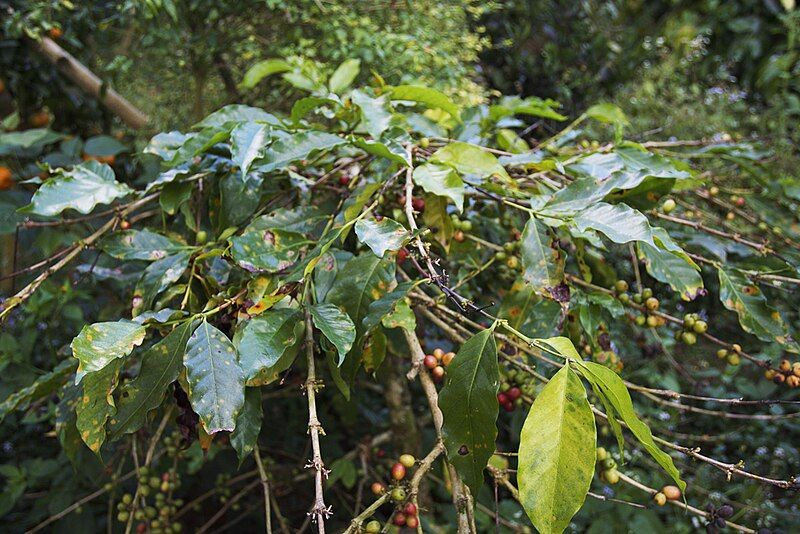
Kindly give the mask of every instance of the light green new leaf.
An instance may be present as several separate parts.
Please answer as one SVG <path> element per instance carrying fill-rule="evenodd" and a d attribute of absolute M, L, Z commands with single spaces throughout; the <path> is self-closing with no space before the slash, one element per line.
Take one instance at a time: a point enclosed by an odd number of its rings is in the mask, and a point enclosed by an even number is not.
<path fill-rule="evenodd" d="M 355 225 L 355 231 L 359 240 L 367 245 L 373 252 L 377 256 L 383 258 L 387 250 L 394 251 L 399 250 L 407 241 L 410 237 L 410 233 L 399 223 L 389 218 L 384 217 L 380 222 L 373 219 L 359 219 Z"/>
<path fill-rule="evenodd" d="M 592 106 L 584 113 L 587 117 L 592 118 L 601 122 L 624 126 L 629 124 L 628 120 L 621 108 L 613 104 L 604 103 L 606 104 L 597 104 Z"/>
<path fill-rule="evenodd" d="M 535 218 L 531 217 L 525 226 L 521 240 L 521 257 L 523 268 L 523 278 L 532 285 L 538 293 L 546 293 L 547 289 L 557 286 L 563 281 L 564 275 L 565 257 L 557 243 L 550 234 L 547 227 Z"/>
<path fill-rule="evenodd" d="M 592 362 L 584 362 L 580 360 L 576 362 L 580 367 L 582 375 L 590 382 L 597 393 L 605 398 L 609 404 L 655 461 L 660 465 L 683 491 L 687 484 L 680 478 L 680 474 L 675 466 L 671 457 L 656 445 L 649 427 L 639 419 L 635 412 L 631 398 L 627 388 L 621 378 L 612 370 L 605 366 Z M 614 417 L 611 413 L 608 417 Z"/>
<path fill-rule="evenodd" d="M 260 387 L 246 388 L 244 406 L 236 421 L 236 427 L 230 436 L 230 443 L 236 451 L 240 466 L 249 454 L 255 449 L 262 425 L 263 415 L 262 396 Z"/>
<path fill-rule="evenodd" d="M 297 339 L 295 332 L 296 325 L 302 321 L 302 314 L 299 310 L 287 308 L 272 308 L 246 322 L 240 334 L 236 336 L 235 341 L 240 357 L 240 363 L 248 382 L 270 371 L 287 351 L 291 347 L 296 343 Z"/>
<path fill-rule="evenodd" d="M 317 131 L 304 131 L 279 140 L 272 144 L 265 152 L 264 157 L 258 160 L 258 170 L 262 172 L 269 172 L 283 168 L 295 161 L 307 158 L 315 151 L 331 149 L 346 142 L 344 138 L 329 133 Z"/>
<path fill-rule="evenodd" d="M 375 141 L 359 137 L 351 137 L 351 141 L 355 146 L 368 153 L 379 157 L 388 159 L 404 166 L 411 166 L 407 158 L 407 153 L 404 147 L 399 141 L 391 139 L 384 142 Z"/>
<path fill-rule="evenodd" d="M 341 63 L 333 73 L 330 78 L 328 84 L 330 91 L 337 94 L 343 91 L 349 87 L 358 75 L 360 70 L 360 59 L 348 59 Z"/>
<path fill-rule="evenodd" d="M 70 170 L 60 169 L 58 175 L 47 180 L 34 194 L 29 205 L 21 209 L 22 212 L 45 216 L 55 216 L 67 209 L 72 209 L 83 214 L 88 214 L 99 204 L 108 204 L 133 192 L 127 185 L 117 182 L 113 171 L 109 165 L 90 160 L 74 167 Z"/>
<path fill-rule="evenodd" d="M 496 421 L 498 412 L 499 369 L 493 327 L 479 332 L 464 343 L 448 368 L 446 383 L 439 395 L 439 404 L 443 417 L 442 432 L 449 460 L 473 494 L 477 495 L 483 482 L 483 471 L 495 450 L 495 442 L 497 435 Z"/>
<path fill-rule="evenodd" d="M 305 237 L 298 233 L 275 229 L 255 231 L 247 231 L 240 236 L 233 237 L 229 240 L 231 244 L 231 255 L 241 267 L 251 272 L 275 272 L 282 271 L 290 267 L 298 260 L 300 249 L 308 243 Z"/>
<path fill-rule="evenodd" d="M 601 232 L 612 241 L 620 244 L 635 241 L 643 242 L 655 247 L 652 230 L 646 217 L 640 212 L 624 204 L 611 204 L 600 202 L 582 211 L 575 216 L 573 221 L 580 233 L 591 229 Z"/>
<path fill-rule="evenodd" d="M 720 300 L 726 308 L 737 313 L 740 324 L 745 331 L 754 335 L 763 341 L 771 341 L 776 340 L 781 343 L 787 343 L 787 333 L 786 326 L 778 311 L 771 307 L 757 285 L 753 284 L 744 276 L 736 271 L 719 269 L 718 274 L 720 286 Z"/>
<path fill-rule="evenodd" d="M 255 64 L 247 70 L 239 87 L 246 89 L 252 89 L 264 78 L 274 74 L 285 72 L 291 70 L 289 63 L 282 59 L 266 59 Z"/>
<path fill-rule="evenodd" d="M 116 322 L 102 322 L 84 326 L 78 336 L 74 338 L 70 345 L 74 356 L 79 363 L 76 375 L 75 384 L 79 383 L 85 374 L 101 370 L 113 360 L 127 356 L 134 348 L 143 342 L 146 332 L 145 327 L 136 323 L 128 321 L 118 321 Z"/>
<path fill-rule="evenodd" d="M 139 373 L 135 378 L 123 386 L 119 397 L 116 415 L 111 418 L 109 428 L 109 440 L 115 440 L 126 434 L 134 432 L 144 425 L 148 412 L 157 408 L 161 403 L 171 383 L 177 380 L 183 366 L 183 358 L 188 340 L 196 325 L 194 321 L 186 321 L 178 326 L 163 339 L 151 347 L 142 355 Z"/>
<path fill-rule="evenodd" d="M 329 98 L 310 96 L 312 97 L 305 97 L 298 100 L 293 104 L 290 116 L 292 122 L 297 123 L 310 112 L 324 105 L 334 105 L 338 103 L 336 100 Z"/>
<path fill-rule="evenodd" d="M 88 374 L 82 382 L 83 388 L 83 394 L 81 400 L 77 405 L 76 411 L 77 415 L 76 424 L 82 440 L 94 453 L 99 455 L 100 450 L 106 438 L 105 424 L 109 417 L 113 416 L 116 411 L 113 395 L 113 391 L 117 386 L 122 360 L 115 360 L 99 371 Z"/>
<path fill-rule="evenodd" d="M 459 120 L 459 109 L 445 94 L 435 89 L 428 87 L 409 85 L 401 85 L 393 88 L 391 92 L 392 100 L 400 100 L 416 102 L 432 109 L 440 109 L 450 114 L 454 119 Z"/>
<path fill-rule="evenodd" d="M 428 163 L 415 168 L 413 174 L 413 181 L 427 192 L 440 196 L 450 198 L 454 203 L 459 212 L 463 211 L 464 192 L 465 188 L 464 183 L 460 176 L 450 166 L 432 164 Z"/>
<path fill-rule="evenodd" d="M 494 155 L 475 145 L 462 142 L 453 142 L 436 151 L 429 159 L 429 163 L 437 163 L 452 167 L 461 174 L 477 176 L 481 178 L 497 176 L 509 182 L 510 178 L 507 172 Z"/>
<path fill-rule="evenodd" d="M 107 254 L 114 258 L 124 260 L 139 260 L 152 261 L 161 259 L 171 254 L 176 253 L 187 247 L 158 233 L 146 229 L 144 230 L 129 230 L 114 233 L 100 243 L 100 248 Z"/>
<path fill-rule="evenodd" d="M 583 505 L 593 477 L 596 457 L 596 432 L 594 415 L 588 402 L 585 388 L 576 374 L 567 365 L 557 372 L 536 398 L 529 412 L 521 432 L 519 449 L 517 478 L 520 492 L 520 502 L 537 530 L 543 534 L 559 534 L 565 530 L 571 519 Z"/>
<path fill-rule="evenodd" d="M 234 164 L 240 168 L 242 176 L 246 177 L 252 163 L 259 157 L 270 140 L 269 129 L 267 125 L 254 122 L 245 122 L 237 126 L 231 133 L 231 158 Z"/>
<path fill-rule="evenodd" d="M 325 303 L 310 306 L 309 310 L 314 324 L 336 348 L 338 353 L 338 366 L 342 364 L 346 355 L 352 347 L 355 340 L 356 332 L 355 326 L 349 316 L 333 304 Z"/>
<path fill-rule="evenodd" d="M 198 414 L 207 433 L 211 435 L 221 431 L 234 431 L 236 419 L 244 403 L 245 376 L 239 364 L 236 349 L 224 333 L 204 320 L 195 330 L 189 338 L 184 356 L 184 364 L 189 385 L 189 396 L 193 410 Z"/>
<path fill-rule="evenodd" d="M 357 89 L 352 91 L 351 96 L 352 102 L 357 105 L 361 113 L 361 127 L 364 129 L 376 140 L 380 138 L 382 133 L 388 129 L 391 123 L 392 117 L 392 113 L 387 104 L 387 96 L 373 97 L 360 90 Z"/>

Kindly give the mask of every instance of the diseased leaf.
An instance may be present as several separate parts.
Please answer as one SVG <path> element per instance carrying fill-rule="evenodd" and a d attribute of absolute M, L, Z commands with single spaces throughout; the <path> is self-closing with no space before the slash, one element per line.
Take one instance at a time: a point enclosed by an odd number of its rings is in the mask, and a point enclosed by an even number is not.
<path fill-rule="evenodd" d="M 275 366 L 288 349 L 294 345 L 298 339 L 295 332 L 296 325 L 302 322 L 302 314 L 299 310 L 288 308 L 273 308 L 246 322 L 240 333 L 235 338 L 235 343 L 238 349 L 240 363 L 246 379 L 249 383 L 260 375 L 265 375 Z"/>
<path fill-rule="evenodd" d="M 621 378 L 612 370 L 605 366 L 592 362 L 585 362 L 577 360 L 582 375 L 591 383 L 598 394 L 604 396 L 610 405 L 646 450 L 653 458 L 667 473 L 683 491 L 687 484 L 680 478 L 680 474 L 675 466 L 671 457 L 656 445 L 649 427 L 639 419 L 635 412 L 629 392 Z M 610 413 L 608 417 L 614 417 Z"/>
<path fill-rule="evenodd" d="M 78 336 L 74 338 L 70 345 L 73 355 L 79 361 L 75 382 L 77 385 L 86 374 L 101 370 L 113 360 L 127 356 L 137 346 L 141 344 L 144 339 L 146 331 L 145 327 L 131 321 L 119 321 L 115 322 L 102 322 L 84 326 Z"/>
<path fill-rule="evenodd" d="M 367 245 L 373 252 L 377 256 L 383 258 L 387 250 L 390 251 L 396 251 L 403 247 L 410 237 L 410 233 L 399 223 L 389 218 L 385 217 L 379 221 L 372 219 L 359 219 L 355 225 L 355 231 L 359 240 Z"/>
<path fill-rule="evenodd" d="M 204 320 L 189 338 L 184 356 L 184 362 L 192 407 L 199 416 L 207 433 L 212 435 L 220 431 L 234 431 L 236 419 L 244 403 L 245 376 L 239 363 L 236 349 L 229 339 L 215 327 Z"/>
<path fill-rule="evenodd" d="M 543 534 L 559 534 L 565 530 L 571 519 L 583 505 L 593 477 L 596 457 L 596 431 L 594 417 L 587 399 L 585 388 L 568 364 L 558 371 L 535 399 L 521 431 L 517 475 L 520 493 L 520 502 L 537 530 Z"/>
<path fill-rule="evenodd" d="M 115 233 L 102 241 L 100 247 L 104 252 L 114 258 L 124 260 L 141 260 L 152 261 L 161 259 L 171 254 L 175 254 L 186 248 L 186 246 L 171 239 L 148 229 L 142 230 L 128 230 Z"/>
<path fill-rule="evenodd" d="M 246 122 L 238 125 L 231 133 L 231 158 L 234 164 L 240 168 L 242 177 L 246 177 L 251 165 L 261 154 L 270 140 L 268 126 L 264 124 L 253 122 Z"/>
<path fill-rule="evenodd" d="M 108 204 L 133 192 L 127 185 L 117 182 L 113 171 L 109 165 L 90 160 L 82 163 L 69 170 L 63 169 L 58 170 L 59 174 L 46 180 L 34 194 L 29 205 L 21 209 L 22 212 L 45 216 L 56 216 L 69 208 L 83 214 L 88 214 L 99 204 Z"/>
<path fill-rule="evenodd" d="M 356 332 L 355 326 L 349 316 L 333 304 L 324 303 L 311 306 L 309 310 L 314 324 L 337 349 L 338 357 L 338 365 L 342 364 L 346 355 L 352 347 L 355 340 Z"/>
<path fill-rule="evenodd" d="M 414 286 L 414 282 L 404 282 L 399 284 L 392 290 L 369 304 L 367 315 L 363 319 L 364 330 L 369 331 L 380 323 L 382 319 L 393 312 L 398 304 L 404 299 L 410 290 Z"/>
<path fill-rule="evenodd" d="M 551 299 L 541 297 L 531 285 L 518 280 L 512 286 L 509 292 L 504 296 L 498 316 L 509 321 L 510 325 L 525 335 L 534 338 L 550 336 L 557 327 L 562 312 L 560 305 Z"/>
<path fill-rule="evenodd" d="M 563 281 L 564 275 L 565 255 L 558 246 L 557 242 L 551 235 L 547 227 L 535 218 L 531 217 L 525 226 L 521 240 L 521 257 L 523 268 L 523 278 L 532 285 L 537 292 L 546 293 L 548 289 L 558 286 Z"/>
<path fill-rule="evenodd" d="M 245 391 L 245 399 L 243 408 L 236 420 L 236 427 L 230 436 L 230 443 L 236 451 L 240 466 L 244 461 L 253 451 L 257 445 L 257 441 L 262 427 L 263 414 L 262 397 L 260 387 L 248 387 Z"/>
<path fill-rule="evenodd" d="M 109 417 L 113 416 L 116 411 L 114 399 L 112 394 L 118 383 L 119 373 L 122 364 L 122 360 L 115 360 L 96 372 L 88 374 L 83 380 L 83 395 L 76 409 L 77 415 L 76 426 L 84 443 L 95 453 L 99 455 L 100 450 L 106 438 L 105 424 Z"/>
<path fill-rule="evenodd" d="M 232 256 L 241 267 L 251 272 L 277 272 L 286 270 L 298 261 L 300 251 L 308 242 L 305 237 L 298 233 L 275 229 L 247 231 L 240 236 L 230 238 Z"/>
<path fill-rule="evenodd" d="M 428 163 L 415 168 L 413 174 L 413 181 L 427 192 L 451 199 L 454 203 L 459 212 L 463 211 L 464 191 L 465 188 L 464 183 L 460 176 L 450 166 L 432 164 Z"/>
<path fill-rule="evenodd" d="M 497 436 L 496 422 L 498 411 L 499 368 L 497 358 L 497 349 L 494 339 L 494 327 L 479 332 L 464 343 L 448 367 L 446 383 L 439 395 L 439 404 L 443 417 L 442 432 L 449 460 L 473 495 L 477 495 L 483 482 L 483 471 L 495 450 L 495 440 Z"/>
<path fill-rule="evenodd" d="M 157 408 L 162 402 L 170 384 L 177 379 L 183 368 L 183 359 L 189 337 L 196 327 L 196 321 L 187 321 L 180 324 L 162 340 L 151 347 L 142 355 L 139 373 L 135 378 L 123 386 L 117 402 L 117 413 L 110 419 L 109 430 L 109 439 L 113 441 L 126 434 L 134 432 L 144 425 L 148 412 Z"/>
<path fill-rule="evenodd" d="M 453 222 L 447 211 L 447 200 L 443 197 L 435 195 L 425 195 L 425 209 L 423 213 L 423 222 L 431 231 L 436 240 L 440 243 L 445 250 L 449 250 L 449 244 L 454 232 Z"/>
<path fill-rule="evenodd" d="M 720 300 L 727 309 L 736 312 L 739 318 L 739 323 L 745 331 L 754 335 L 763 341 L 771 341 L 775 340 L 781 343 L 787 343 L 787 331 L 786 326 L 779 312 L 770 306 L 759 288 L 739 272 L 719 268 L 718 273 L 720 288 Z"/>

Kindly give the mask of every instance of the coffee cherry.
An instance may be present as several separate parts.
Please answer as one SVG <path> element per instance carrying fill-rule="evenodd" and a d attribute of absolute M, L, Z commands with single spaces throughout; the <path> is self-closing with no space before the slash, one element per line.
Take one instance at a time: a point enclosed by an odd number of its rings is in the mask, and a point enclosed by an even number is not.
<path fill-rule="evenodd" d="M 447 352 L 442 358 L 442 362 L 445 367 L 449 366 L 452 362 L 456 355 L 454 352 Z"/>
<path fill-rule="evenodd" d="M 496 253 L 496 257 L 497 261 L 501 261 L 502 262 L 506 260 L 508 256 L 507 255 L 505 252 L 501 251 Z"/>
<path fill-rule="evenodd" d="M 207 241 L 208 235 L 206 231 L 202 230 L 201 230 L 196 233 L 195 240 L 198 245 L 202 245 L 203 244 Z"/>
<path fill-rule="evenodd" d="M 618 294 L 618 298 L 620 302 L 624 304 L 628 304 L 630 301 L 630 295 L 627 293 L 622 293 Z"/>
<path fill-rule="evenodd" d="M 731 347 L 737 353 L 741 353 L 742 351 L 742 347 L 738 344 L 733 343 Z"/>
<path fill-rule="evenodd" d="M 661 492 L 659 492 L 654 495 L 654 502 L 659 506 L 663 506 L 667 503 L 667 498 L 665 494 Z"/>
<path fill-rule="evenodd" d="M 465 235 L 463 231 L 459 230 L 457 230 L 453 235 L 453 239 L 457 242 L 463 242 L 465 239 Z"/>
<path fill-rule="evenodd" d="M 706 322 L 702 320 L 699 320 L 694 323 L 693 328 L 694 332 L 698 334 L 702 334 L 706 332 L 708 328 L 708 326 Z"/>
<path fill-rule="evenodd" d="M 373 482 L 371 486 L 371 490 L 374 495 L 379 496 L 386 492 L 386 488 L 385 485 L 379 482 Z"/>
<path fill-rule="evenodd" d="M 603 465 L 604 470 L 609 470 L 613 469 L 617 467 L 617 463 L 614 459 L 610 457 L 606 457 L 602 462 L 602 467 Z"/>
<path fill-rule="evenodd" d="M 406 467 L 402 464 L 398 462 L 393 465 L 391 469 L 391 475 L 393 479 L 399 481 L 403 479 L 406 475 Z"/>
<path fill-rule="evenodd" d="M 708 192 L 711 196 L 715 196 L 719 194 L 719 188 L 716 186 L 711 186 L 713 187 L 709 188 Z"/>
<path fill-rule="evenodd" d="M 785 359 L 780 362 L 779 366 L 779 370 L 782 372 L 787 373 L 792 369 L 792 366 L 789 360 Z"/>
<path fill-rule="evenodd" d="M 368 522 L 364 529 L 367 534 L 379 534 L 382 528 L 380 522 L 376 520 Z"/>
<path fill-rule="evenodd" d="M 773 369 L 767 369 L 769 370 L 765 371 L 764 376 L 767 380 L 773 380 L 777 373 L 778 372 Z"/>
<path fill-rule="evenodd" d="M 675 200 L 671 199 L 666 199 L 662 205 L 662 211 L 666 214 L 668 214 L 674 210 L 676 206 L 676 204 Z"/>
<path fill-rule="evenodd" d="M 471 221 L 469 220 L 465 220 L 461 222 L 461 229 L 465 231 L 465 232 L 469 232 L 472 230 L 473 226 Z"/>
<path fill-rule="evenodd" d="M 778 373 L 773 377 L 773 382 L 780 385 L 781 384 L 786 380 L 786 376 L 784 374 Z"/>
<path fill-rule="evenodd" d="M 738 207 L 742 207 L 744 206 L 746 202 L 745 198 L 741 197 L 737 197 L 735 201 L 735 205 Z"/>
<path fill-rule="evenodd" d="M 615 283 L 615 290 L 619 293 L 623 293 L 629 290 L 629 286 L 626 280 L 617 280 Z"/>
<path fill-rule="evenodd" d="M 397 526 L 402 526 L 406 525 L 406 521 L 407 519 L 405 515 L 399 512 L 394 515 L 393 520 L 393 524 Z"/>
<path fill-rule="evenodd" d="M 122 230 L 126 230 L 130 228 L 131 226 L 130 222 L 126 220 L 122 220 L 120 223 L 120 227 Z"/>
<path fill-rule="evenodd" d="M 404 263 L 408 257 L 409 253 L 407 249 L 405 248 L 401 248 L 397 253 L 397 258 L 396 258 L 398 263 Z"/>
<path fill-rule="evenodd" d="M 509 269 L 515 270 L 520 267 L 520 262 L 516 256 L 511 256 L 506 260 L 506 264 Z"/>
<path fill-rule="evenodd" d="M 416 529 L 419 525 L 419 521 L 416 516 L 411 516 L 406 518 L 406 526 L 410 529 Z"/>
<path fill-rule="evenodd" d="M 438 366 L 438 361 L 435 356 L 429 354 L 425 356 L 423 362 L 426 368 L 431 369 L 432 369 Z"/>
<path fill-rule="evenodd" d="M 632 296 L 632 298 L 633 302 L 637 304 L 641 304 L 643 300 L 642 295 L 641 293 L 637 293 Z"/>
<path fill-rule="evenodd" d="M 644 326 L 645 325 L 647 320 L 645 316 L 643 315 L 638 315 L 635 319 L 635 321 L 636 325 L 640 326 Z"/>
<path fill-rule="evenodd" d="M 694 333 L 685 331 L 681 335 L 681 339 L 685 344 L 690 345 L 694 345 L 696 342 L 696 336 Z"/>
<path fill-rule="evenodd" d="M 646 322 L 647 326 L 651 328 L 653 328 L 657 327 L 659 323 L 658 318 L 658 317 L 651 315 L 646 317 Z"/>
<path fill-rule="evenodd" d="M 785 381 L 788 386 L 792 388 L 796 388 L 796 387 L 800 386 L 800 377 L 797 376 L 793 374 L 789 376 L 788 376 Z"/>
<path fill-rule="evenodd" d="M 644 299 L 648 299 L 652 297 L 653 297 L 653 290 L 650 288 L 645 287 L 642 291 L 642 298 Z"/>
<path fill-rule="evenodd" d="M 412 198 L 412 207 L 416 212 L 420 212 L 424 211 L 425 207 L 425 203 L 424 199 L 416 197 Z"/>
<path fill-rule="evenodd" d="M 719 349 L 716 353 L 717 357 L 720 359 L 725 359 L 728 355 L 728 351 L 725 349 Z"/>
<path fill-rule="evenodd" d="M 400 464 L 407 468 L 410 468 L 414 466 L 416 462 L 416 460 L 414 456 L 410 454 L 404 454 L 400 456 L 399 461 Z"/>
<path fill-rule="evenodd" d="M 663 493 L 668 500 L 678 500 L 681 496 L 681 492 L 679 488 L 675 486 L 669 485 L 665 486 L 661 489 L 661 493 Z"/>
<path fill-rule="evenodd" d="M 431 370 L 432 377 L 435 382 L 440 382 L 443 378 L 445 374 L 445 370 L 442 366 L 438 366 Z"/>
<path fill-rule="evenodd" d="M 602 461 L 606 459 L 608 457 L 608 453 L 604 447 L 598 447 L 596 450 L 596 457 L 598 461 Z"/>
<path fill-rule="evenodd" d="M 522 392 L 520 388 L 515 386 L 515 387 L 510 388 L 507 393 L 508 399 L 514 401 L 515 401 L 520 398 Z"/>
<path fill-rule="evenodd" d="M 510 400 L 507 394 L 508 393 L 502 393 L 502 392 L 497 394 L 497 399 L 499 404 L 506 404 Z"/>
<path fill-rule="evenodd" d="M 696 317 L 695 314 L 687 314 L 684 316 L 683 323 L 684 327 L 688 329 L 693 327 L 696 321 Z"/>
<path fill-rule="evenodd" d="M 657 299 L 653 297 L 650 297 L 645 300 L 645 305 L 648 310 L 653 311 L 657 309 L 658 309 L 660 303 L 659 303 L 658 299 Z"/>
<path fill-rule="evenodd" d="M 133 500 L 133 496 L 129 493 L 127 493 L 122 495 L 121 502 L 125 505 L 130 505 Z"/>
<path fill-rule="evenodd" d="M 729 354 L 727 358 L 728 364 L 732 366 L 736 366 L 740 364 L 741 360 L 739 355 L 734 353 L 735 354 Z"/>
<path fill-rule="evenodd" d="M 610 469 L 612 470 L 607 470 L 603 472 L 603 476 L 608 483 L 613 485 L 619 482 L 620 478 L 619 472 L 615 469 Z"/>
<path fill-rule="evenodd" d="M 404 502 L 407 496 L 406 491 L 402 488 L 397 487 L 393 489 L 390 495 L 392 501 L 397 502 Z"/>
<path fill-rule="evenodd" d="M 408 516 L 416 516 L 417 514 L 417 507 L 415 504 L 411 503 L 407 503 L 404 507 L 402 512 Z"/>
<path fill-rule="evenodd" d="M 120 522 L 126 522 L 128 521 L 130 517 L 130 513 L 127 511 L 122 511 L 117 514 L 117 520 Z"/>

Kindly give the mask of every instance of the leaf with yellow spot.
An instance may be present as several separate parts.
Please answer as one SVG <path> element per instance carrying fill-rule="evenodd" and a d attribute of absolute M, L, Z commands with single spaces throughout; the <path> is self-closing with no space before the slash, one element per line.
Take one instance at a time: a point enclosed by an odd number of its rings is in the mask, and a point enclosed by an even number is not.
<path fill-rule="evenodd" d="M 79 362 L 75 383 L 79 383 L 86 374 L 99 371 L 115 359 L 125 357 L 132 351 L 134 347 L 140 345 L 144 339 L 146 331 L 145 327 L 130 321 L 118 321 L 116 322 L 102 322 L 84 326 L 78 336 L 74 338 L 71 344 L 73 355 Z"/>
<path fill-rule="evenodd" d="M 117 385 L 119 374 L 122 364 L 122 360 L 116 359 L 99 371 L 88 374 L 82 382 L 83 388 L 83 394 L 77 405 L 77 414 L 76 425 L 82 440 L 94 453 L 99 455 L 100 449 L 106 438 L 105 426 L 107 419 L 116 413 L 116 408 L 112 394 Z"/>
<path fill-rule="evenodd" d="M 727 271 L 720 268 L 718 272 L 720 287 L 720 300 L 726 308 L 738 314 L 740 324 L 745 331 L 754 335 L 763 341 L 771 341 L 775 340 L 783 344 L 787 344 L 787 331 L 785 323 L 775 309 L 769 305 L 764 295 L 743 275 L 737 271 Z"/>

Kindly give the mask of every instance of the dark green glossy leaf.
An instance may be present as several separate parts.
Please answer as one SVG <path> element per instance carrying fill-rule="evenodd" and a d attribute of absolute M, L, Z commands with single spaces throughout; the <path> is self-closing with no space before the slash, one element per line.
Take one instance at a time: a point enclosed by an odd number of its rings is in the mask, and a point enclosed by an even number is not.
<path fill-rule="evenodd" d="M 582 211 L 575 216 L 574 224 L 581 233 L 591 229 L 601 232 L 612 241 L 619 244 L 637 241 L 643 242 L 653 246 L 657 246 L 653 240 L 652 230 L 646 217 L 636 210 L 624 204 L 613 205 L 601 202 Z"/>
<path fill-rule="evenodd" d="M 347 142 L 344 138 L 329 133 L 316 131 L 304 131 L 279 140 L 266 149 L 264 157 L 258 161 L 258 170 L 265 173 L 284 168 L 295 161 L 306 158 L 318 150 L 327 150 Z"/>
<path fill-rule="evenodd" d="M 379 324 L 383 318 L 392 313 L 399 302 L 404 299 L 410 290 L 415 285 L 411 282 L 404 282 L 399 284 L 392 290 L 369 304 L 368 312 L 363 321 L 364 330 L 370 330 Z"/>
<path fill-rule="evenodd" d="M 270 140 L 268 125 L 254 122 L 245 122 L 234 128 L 231 134 L 231 158 L 234 164 L 240 168 L 242 176 L 246 176 L 253 162 L 262 155 L 263 151 Z"/>
<path fill-rule="evenodd" d="M 149 309 L 157 296 L 181 278 L 188 266 L 191 253 L 187 251 L 174 254 L 155 261 L 146 268 L 134 291 L 134 297 L 140 297 L 141 301 L 133 306 L 134 316 L 140 311 Z"/>
<path fill-rule="evenodd" d="M 236 349 L 229 339 L 215 327 L 204 320 L 195 330 L 189 338 L 184 356 L 184 364 L 189 385 L 189 396 L 193 409 L 199 416 L 207 433 L 212 434 L 222 431 L 234 431 L 236 419 L 244 403 L 245 376 L 239 363 Z"/>
<path fill-rule="evenodd" d="M 429 162 L 452 167 L 461 174 L 481 178 L 499 177 L 507 181 L 511 180 L 505 169 L 498 161 L 494 155 L 475 145 L 461 142 L 454 142 L 448 144 L 437 151 L 429 158 Z"/>
<path fill-rule="evenodd" d="M 497 358 L 497 349 L 494 339 L 494 327 L 479 332 L 464 343 L 448 367 L 446 383 L 439 395 L 439 404 L 443 417 L 442 432 L 449 460 L 473 494 L 477 495 L 483 482 L 483 471 L 495 450 L 495 440 L 497 436 L 496 422 L 498 411 L 499 368 Z"/>
<path fill-rule="evenodd" d="M 297 341 L 296 326 L 302 322 L 302 314 L 299 310 L 287 308 L 273 308 L 247 322 L 235 339 L 238 350 L 241 365 L 248 383 L 262 375 L 268 374 L 281 358 Z"/>
<path fill-rule="evenodd" d="M 435 89 L 428 87 L 409 85 L 400 85 L 391 89 L 392 100 L 400 100 L 416 102 L 432 109 L 440 109 L 448 113 L 455 119 L 459 120 L 459 109 L 445 94 Z"/>
<path fill-rule="evenodd" d="M 314 324 L 337 349 L 338 357 L 338 365 L 342 364 L 346 355 L 352 347 L 356 336 L 356 331 L 355 326 L 349 316 L 333 304 L 324 303 L 311 306 L 309 310 Z"/>
<path fill-rule="evenodd" d="M 245 391 L 245 399 L 243 408 L 236 420 L 236 427 L 230 436 L 230 443 L 236 451 L 240 466 L 244 461 L 253 451 L 257 445 L 257 441 L 261 430 L 263 417 L 263 411 L 261 389 L 260 387 L 248 387 Z"/>
<path fill-rule="evenodd" d="M 51 394 L 67 382 L 74 371 L 77 363 L 74 359 L 70 358 L 60 362 L 52 371 L 37 378 L 33 383 L 26 387 L 17 390 L 0 403 L 0 423 L 7 414 L 14 410 L 26 408 L 30 403 L 43 398 Z"/>

